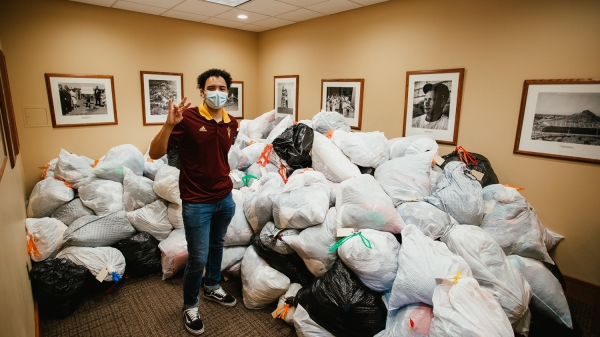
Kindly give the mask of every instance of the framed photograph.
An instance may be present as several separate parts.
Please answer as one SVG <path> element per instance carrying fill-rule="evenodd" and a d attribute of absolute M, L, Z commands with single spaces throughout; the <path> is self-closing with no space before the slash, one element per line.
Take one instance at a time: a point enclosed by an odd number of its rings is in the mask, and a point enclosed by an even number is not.
<path fill-rule="evenodd" d="M 118 124 L 115 101 L 113 76 L 107 75 L 82 75 L 60 74 L 49 74 L 45 74 L 53 127 L 67 127 L 97 125 L 114 125 Z"/>
<path fill-rule="evenodd" d="M 337 112 L 343 116 L 350 127 L 357 130 L 361 130 L 362 114 L 362 109 L 364 85 L 364 79 L 329 79 L 322 80 L 321 101 L 321 111 Z"/>
<path fill-rule="evenodd" d="M 174 102 L 180 102 L 184 96 L 183 93 L 183 73 L 178 73 L 158 72 L 140 71 L 142 94 L 143 125 L 161 125 L 165 123 L 168 112 L 168 101 L 170 98 Z"/>
<path fill-rule="evenodd" d="M 404 119 L 403 136 L 407 136 L 423 134 L 430 136 L 441 144 L 456 145 L 457 141 L 461 102 L 464 68 L 450 69 L 424 71 L 411 71 L 406 73 L 406 85 Z"/>
<path fill-rule="evenodd" d="M 2 91 L 3 98 L 2 109 L 6 111 L 7 118 L 6 121 L 10 130 L 10 132 L 6 134 L 6 137 L 10 137 L 12 147 L 8 150 L 11 152 L 11 156 L 16 158 L 20 151 L 20 146 L 17 129 L 10 87 L 8 78 L 8 74 L 5 57 L 2 51 L 0 49 L 0 91 Z M 15 162 L 11 159 L 11 168 L 14 168 Z"/>
<path fill-rule="evenodd" d="M 228 99 L 224 108 L 229 114 L 237 119 L 244 119 L 244 112 L 243 108 L 244 106 L 244 102 L 243 81 L 232 81 L 232 84 L 229 90 Z"/>
<path fill-rule="evenodd" d="M 566 80 L 525 80 L 523 89 L 519 119 L 514 148 L 514 153 L 596 163 L 600 163 L 600 79 L 568 79 Z"/>
<path fill-rule="evenodd" d="M 276 117 L 284 117 L 292 115 L 292 121 L 298 121 L 298 115 L 297 117 L 298 107 L 299 77 L 299 75 L 287 75 L 283 76 L 274 76 L 274 97 L 275 101 L 274 104 L 276 111 Z"/>
<path fill-rule="evenodd" d="M 0 92 L 0 148 L 0 182 L 10 155 L 11 165 L 15 159 L 11 152 L 8 151 L 7 144 L 11 144 L 11 139 L 7 135 L 6 131 L 9 130 L 8 123 L 5 122 L 7 115 L 5 106 L 5 101 L 4 96 L 1 89 Z"/>

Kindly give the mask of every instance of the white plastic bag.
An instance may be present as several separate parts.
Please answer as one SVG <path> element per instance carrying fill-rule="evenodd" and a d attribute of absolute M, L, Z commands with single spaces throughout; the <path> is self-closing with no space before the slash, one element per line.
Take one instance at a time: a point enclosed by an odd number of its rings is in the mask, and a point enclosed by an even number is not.
<path fill-rule="evenodd" d="M 137 147 L 131 144 L 123 144 L 111 148 L 100 162 L 93 168 L 93 172 L 98 178 L 112 180 L 116 182 L 123 183 L 123 168 L 128 167 L 135 175 L 142 176 L 143 174 L 145 165 L 143 155 Z"/>
<path fill-rule="evenodd" d="M 281 120 L 271 131 L 266 139 L 266 143 L 268 144 L 272 144 L 273 140 L 279 136 L 285 129 L 292 125 L 293 125 L 291 118 L 291 116 L 287 116 Z"/>
<path fill-rule="evenodd" d="M 243 207 L 245 197 L 242 192 L 238 190 L 232 190 L 232 196 L 235 203 L 236 204 L 235 213 L 227 229 L 225 237 L 225 247 L 231 246 L 248 245 L 250 244 L 250 240 L 253 234 L 253 231 L 248 222 L 244 214 Z"/>
<path fill-rule="evenodd" d="M 447 209 L 451 216 L 457 220 L 460 224 L 465 224 L 477 226 L 481 224 L 483 216 L 483 199 L 481 186 L 474 176 L 469 173 L 464 163 L 458 161 L 454 161 L 445 165 L 444 170 L 444 176 L 441 178 L 436 187 L 431 190 L 431 196 L 423 199 L 442 210 Z"/>
<path fill-rule="evenodd" d="M 175 230 L 176 229 L 184 228 L 184 226 L 182 214 L 182 205 L 174 203 L 169 203 L 168 206 L 168 211 L 167 209 L 169 221 Z"/>
<path fill-rule="evenodd" d="M 85 246 L 89 247 L 108 246 L 115 244 L 119 241 L 134 235 L 136 231 L 129 221 L 125 211 L 119 211 L 100 217 L 93 215 L 88 215 L 81 217 L 73 222 L 67 229 L 64 234 L 63 243 L 74 246 Z"/>
<path fill-rule="evenodd" d="M 283 309 L 286 304 L 285 302 L 287 298 L 296 296 L 297 292 L 303 287 L 297 283 L 292 283 L 286 293 L 280 297 L 277 306 L 276 310 L 273 312 L 276 314 L 283 310 Z M 294 320 L 293 320 L 296 307 L 290 306 L 285 315 L 285 317 L 277 317 L 282 318 L 284 322 L 290 325 L 294 325 Z"/>
<path fill-rule="evenodd" d="M 185 232 L 183 228 L 172 231 L 166 239 L 160 242 L 158 246 L 161 251 L 161 262 L 163 275 L 161 279 L 166 280 L 185 268 L 188 259 L 187 240 L 186 242 Z"/>
<path fill-rule="evenodd" d="M 285 255 L 294 253 L 294 250 L 282 239 L 289 237 L 298 236 L 300 232 L 295 229 L 285 229 L 281 230 L 275 226 L 273 222 L 268 222 L 262 229 L 259 235 L 259 239 L 264 246 L 280 254 Z"/>
<path fill-rule="evenodd" d="M 240 132 L 246 135 L 250 138 L 256 140 L 262 139 L 263 134 L 269 122 L 272 122 L 276 117 L 276 109 L 264 113 L 258 117 L 253 120 L 242 120 L 240 124 Z"/>
<path fill-rule="evenodd" d="M 246 170 L 246 175 L 242 176 L 242 184 L 246 186 L 251 186 L 255 181 L 260 179 L 263 175 L 263 168 L 260 164 L 254 163 L 248 167 L 247 172 Z M 278 173 L 278 168 L 274 165 L 268 162 L 264 168 L 264 171 L 269 172 Z"/>
<path fill-rule="evenodd" d="M 337 191 L 339 187 L 339 183 L 335 183 L 328 180 L 327 181 L 330 187 L 330 207 L 334 207 L 336 203 L 336 199 Z"/>
<path fill-rule="evenodd" d="M 51 254 L 62 246 L 63 235 L 67 228 L 67 226 L 59 220 L 46 217 L 41 219 L 29 218 L 26 219 L 26 229 L 28 240 L 28 252 L 32 260 L 36 262 L 42 261 L 49 257 Z"/>
<path fill-rule="evenodd" d="M 307 311 L 299 304 L 298 304 L 295 310 L 293 318 L 294 327 L 298 337 L 334 337 L 334 336 L 314 321 L 310 317 Z"/>
<path fill-rule="evenodd" d="M 441 237 L 449 226 L 454 224 L 458 226 L 458 222 L 447 213 L 428 203 L 423 201 L 418 202 L 407 202 L 400 205 L 396 209 L 406 224 L 411 224 L 416 226 L 425 235 L 435 240 Z"/>
<path fill-rule="evenodd" d="M 153 189 L 154 182 L 150 179 L 143 176 L 136 175 L 127 167 L 123 167 L 124 176 L 123 181 L 123 199 L 124 209 L 129 212 L 133 211 L 151 203 L 158 199 L 158 197 Z"/>
<path fill-rule="evenodd" d="M 228 154 L 228 163 L 231 169 L 235 169 L 244 170 L 251 164 L 246 156 L 242 150 L 235 144 L 230 147 Z"/>
<path fill-rule="evenodd" d="M 143 176 L 144 176 L 152 180 L 154 180 L 156 173 L 160 168 L 161 167 L 167 163 L 166 158 L 164 159 L 166 160 L 160 159 L 153 160 L 152 158 L 148 157 L 145 156 L 144 167 Z"/>
<path fill-rule="evenodd" d="M 414 303 L 406 306 L 399 310 L 389 325 L 388 327 L 386 324 L 386 329 L 373 337 L 429 337 L 430 328 L 433 315 L 433 308 L 427 304 L 421 303 Z"/>
<path fill-rule="evenodd" d="M 387 140 L 383 133 L 378 131 L 372 132 L 348 132 L 340 130 L 333 131 L 332 142 L 355 164 L 364 167 L 376 168 L 388 161 L 389 157 L 389 148 Z"/>
<path fill-rule="evenodd" d="M 136 228 L 137 231 L 143 232 L 147 232 L 153 236 L 159 241 L 166 239 L 169 235 L 173 228 L 168 218 L 167 207 L 165 200 L 157 200 L 134 211 L 128 212 L 127 216 L 132 225 Z"/>
<path fill-rule="evenodd" d="M 333 207 L 328 210 L 325 220 L 323 224 L 310 227 L 304 230 L 297 236 L 290 236 L 282 237 L 282 240 L 288 244 L 303 260 L 309 271 L 317 277 L 323 276 L 333 265 L 337 257 L 337 252 L 329 252 L 329 248 L 336 243 L 336 208 Z"/>
<path fill-rule="evenodd" d="M 290 286 L 290 281 L 288 277 L 268 265 L 267 262 L 258 256 L 253 246 L 249 246 L 242 260 L 241 268 L 243 300 L 245 307 L 249 309 L 260 309 L 278 300 L 279 297 L 285 293 Z"/>
<path fill-rule="evenodd" d="M 546 247 L 548 252 L 552 251 L 557 244 L 565 237 L 561 235 L 552 231 L 545 227 L 545 233 L 544 238 Z"/>
<path fill-rule="evenodd" d="M 413 136 L 409 136 L 397 139 L 390 140 L 390 159 L 391 159 L 419 154 L 426 152 L 431 152 L 433 156 L 438 153 L 439 148 L 435 140 L 429 136 L 425 135 L 415 135 Z"/>
<path fill-rule="evenodd" d="M 317 132 L 314 135 L 312 153 L 312 167 L 317 171 L 323 173 L 328 180 L 338 183 L 361 174 L 359 169 L 330 139 Z"/>
<path fill-rule="evenodd" d="M 342 114 L 335 112 L 331 112 L 321 111 L 312 117 L 312 126 L 314 130 L 322 134 L 327 134 L 331 130 L 341 130 L 346 132 L 350 132 L 351 130 L 350 126 L 346 123 L 345 119 Z"/>
<path fill-rule="evenodd" d="M 547 251 L 544 236 L 546 232 L 534 209 L 529 205 L 525 199 L 516 189 L 497 184 L 487 185 L 483 190 L 484 208 L 484 216 L 481 224 L 481 228 L 491 235 L 504 251 L 506 255 L 516 254 L 517 255 L 527 257 L 554 264 Z"/>
<path fill-rule="evenodd" d="M 84 183 L 94 177 L 94 174 L 91 166 L 80 157 L 65 150 L 61 149 L 54 173 L 55 176 L 63 179 L 69 183 L 73 188 L 77 189 Z"/>
<path fill-rule="evenodd" d="M 433 305 L 432 298 L 437 285 L 436 278 L 445 278 L 455 274 L 460 271 L 464 276 L 472 276 L 471 270 L 463 258 L 454 254 L 441 242 L 435 241 L 421 233 L 418 228 L 412 225 L 407 225 L 402 232 L 402 244 L 398 256 L 398 271 L 391 292 L 389 305 L 391 309 L 400 308 L 408 304 L 420 302 Z"/>
<path fill-rule="evenodd" d="M 274 200 L 273 209 L 273 214 L 275 225 L 280 229 L 290 228 L 303 229 L 323 222 L 326 214 L 329 208 L 330 196 L 330 188 L 323 174 L 319 172 L 309 170 L 307 171 L 297 170 L 289 179 L 285 185 L 280 195 Z"/>
<path fill-rule="evenodd" d="M 123 210 L 123 184 L 111 180 L 93 179 L 81 186 L 78 191 L 80 199 L 85 206 L 93 210 L 97 216 L 102 216 Z"/>
<path fill-rule="evenodd" d="M 55 172 L 58 160 L 58 158 L 53 158 L 55 159 L 50 160 L 45 166 L 41 176 L 42 179 L 51 178 L 55 177 Z"/>
<path fill-rule="evenodd" d="M 248 166 L 256 163 L 263 151 L 266 145 L 266 144 L 258 142 L 254 142 L 254 143 L 246 147 L 241 150 L 246 158 L 247 158 Z"/>
<path fill-rule="evenodd" d="M 347 267 L 357 275 L 364 285 L 374 291 L 383 292 L 391 289 L 398 270 L 398 254 L 400 245 L 394 235 L 388 232 L 383 232 L 371 229 L 361 229 L 359 235 L 355 235 L 341 244 L 338 249 L 338 255 Z"/>
<path fill-rule="evenodd" d="M 153 188 L 155 193 L 160 197 L 170 202 L 180 204 L 182 203 L 180 196 L 179 185 L 179 179 L 180 171 L 176 168 L 169 165 L 163 165 L 157 172 L 155 177 L 154 182 Z"/>
<path fill-rule="evenodd" d="M 426 197 L 430 195 L 431 189 L 430 174 L 432 157 L 434 153 L 428 152 L 426 153 L 393 159 L 386 162 L 375 170 L 375 178 L 379 183 L 383 189 L 391 198 L 395 207 L 405 202 L 421 201 Z"/>
<path fill-rule="evenodd" d="M 242 187 L 244 186 L 242 179 L 246 174 L 242 171 L 235 169 L 229 173 L 229 175 L 233 184 L 233 188 L 238 190 Z"/>
<path fill-rule="evenodd" d="M 268 173 L 267 175 L 262 177 L 259 181 L 255 181 L 249 188 L 250 191 L 244 201 L 244 213 L 254 232 L 259 232 L 266 223 L 273 220 L 273 200 L 278 197 L 283 190 L 284 184 L 283 180 L 279 174 L 275 173 Z"/>
<path fill-rule="evenodd" d="M 94 248 L 88 247 L 67 247 L 58 253 L 56 258 L 63 258 L 68 259 L 76 264 L 84 266 L 96 277 L 102 270 L 106 268 L 108 272 L 103 280 L 106 281 L 113 281 L 118 282 L 122 277 L 125 271 L 126 263 L 124 256 L 118 249 L 111 247 L 98 247 Z"/>
<path fill-rule="evenodd" d="M 487 291 L 481 287 L 473 277 L 456 276 L 444 279 L 435 289 L 433 297 L 433 312 L 434 316 L 431 322 L 429 337 L 446 337 L 450 336 L 463 337 L 514 337 L 510 323 L 495 298 Z"/>
<path fill-rule="evenodd" d="M 248 246 L 233 246 L 231 247 L 224 247 L 222 260 L 221 265 L 221 271 L 223 272 L 227 270 L 236 264 L 242 261 L 243 257 Z"/>
<path fill-rule="evenodd" d="M 72 200 L 75 195 L 73 189 L 69 184 L 54 178 L 48 178 L 38 182 L 35 186 L 29 198 L 27 209 L 27 217 L 34 218 L 41 218 L 50 216 L 56 209 Z"/>
<path fill-rule="evenodd" d="M 404 222 L 395 209 L 391 199 L 384 191 L 374 177 L 365 173 L 354 178 L 346 180 L 339 185 L 336 198 L 337 219 L 336 222 L 338 227 L 360 229 L 370 228 L 390 232 L 396 234 L 400 233 L 404 227 Z"/>
<path fill-rule="evenodd" d="M 557 322 L 566 326 L 572 329 L 573 325 L 568 303 L 560 283 L 548 269 L 540 261 L 516 255 L 511 255 L 507 257 L 511 263 L 518 268 L 531 287 L 533 295 L 530 306 L 540 312 L 542 312 L 547 316 L 552 318 Z"/>

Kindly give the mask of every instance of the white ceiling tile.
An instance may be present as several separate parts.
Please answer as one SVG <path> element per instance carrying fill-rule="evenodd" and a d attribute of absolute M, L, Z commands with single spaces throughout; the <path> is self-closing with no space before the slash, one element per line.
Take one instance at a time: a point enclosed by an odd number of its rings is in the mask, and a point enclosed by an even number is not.
<path fill-rule="evenodd" d="M 284 3 L 273 0 L 254 0 L 252 1 L 237 7 L 238 9 L 251 11 L 252 12 L 272 16 L 276 16 L 285 13 L 290 12 L 299 8 L 299 7 Z"/>
<path fill-rule="evenodd" d="M 361 5 L 345 0 L 327 0 L 329 1 L 306 7 L 308 9 L 327 14 L 332 14 L 345 11 L 362 7 Z"/>
<path fill-rule="evenodd" d="M 270 28 L 253 25 L 246 25 L 238 27 L 237 28 L 237 29 L 251 31 L 256 32 L 260 32 L 265 31 L 270 29 Z"/>
<path fill-rule="evenodd" d="M 244 25 L 245 24 L 233 21 L 212 17 L 202 22 L 204 23 L 214 25 L 223 26 L 231 28 L 237 28 Z"/>
<path fill-rule="evenodd" d="M 270 28 L 276 28 L 295 23 L 295 22 L 287 20 L 285 20 L 273 17 L 271 17 L 264 20 L 259 21 L 254 23 L 255 25 L 262 26 Z"/>
<path fill-rule="evenodd" d="M 313 5 L 319 3 L 327 1 L 328 0 L 275 0 L 277 1 L 286 3 L 294 5 L 301 7 L 305 7 Z"/>
<path fill-rule="evenodd" d="M 324 16 L 325 14 L 317 12 L 302 8 L 291 12 L 276 16 L 279 18 L 298 22 L 299 21 L 303 21 L 312 19 L 317 17 Z"/>
<path fill-rule="evenodd" d="M 136 3 L 146 5 L 157 7 L 166 8 L 168 9 L 183 2 L 185 0 L 127 0 L 127 1 Z"/>
<path fill-rule="evenodd" d="M 110 7 L 116 2 L 118 1 L 116 0 L 70 0 L 72 1 L 89 4 L 101 6 Z"/>
<path fill-rule="evenodd" d="M 136 3 L 125 1 L 118 1 L 113 7 L 113 8 L 126 10 L 144 13 L 150 14 L 159 15 L 166 11 L 166 9 L 152 6 L 144 5 Z"/>
<path fill-rule="evenodd" d="M 228 11 L 215 17 L 218 18 L 233 21 L 240 22 L 241 25 L 250 24 L 255 22 L 261 20 L 268 18 L 269 16 L 264 15 L 250 12 L 245 10 L 241 10 L 236 8 Z M 237 16 L 243 14 L 249 17 L 246 19 L 239 19 Z"/>
<path fill-rule="evenodd" d="M 185 20 L 190 21 L 201 22 L 210 18 L 210 17 L 207 16 L 190 13 L 183 12 L 172 10 L 171 10 L 161 15 L 167 17 L 168 17 Z"/>
<path fill-rule="evenodd" d="M 203 1 L 195 0 L 188 0 L 173 8 L 172 9 L 179 11 L 209 16 L 215 16 L 225 12 L 231 9 L 231 8 L 223 5 L 215 4 Z"/>
<path fill-rule="evenodd" d="M 365 6 L 372 5 L 378 3 L 389 1 L 390 0 L 349 0 L 351 1 L 359 4 Z"/>

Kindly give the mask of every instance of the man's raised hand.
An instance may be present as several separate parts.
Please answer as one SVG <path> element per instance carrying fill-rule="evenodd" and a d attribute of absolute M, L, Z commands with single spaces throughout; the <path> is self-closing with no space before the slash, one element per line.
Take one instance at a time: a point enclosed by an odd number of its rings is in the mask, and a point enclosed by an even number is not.
<path fill-rule="evenodd" d="M 173 125 L 173 126 L 179 123 L 183 120 L 183 113 L 186 109 L 190 107 L 191 102 L 186 104 L 187 97 L 184 97 L 179 104 L 172 102 L 172 99 L 169 99 L 168 104 L 168 114 L 166 124 Z"/>

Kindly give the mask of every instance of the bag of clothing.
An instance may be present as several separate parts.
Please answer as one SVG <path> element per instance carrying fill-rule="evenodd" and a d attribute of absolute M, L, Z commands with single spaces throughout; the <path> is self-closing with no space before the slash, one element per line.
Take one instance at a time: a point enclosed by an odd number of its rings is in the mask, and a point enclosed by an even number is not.
<path fill-rule="evenodd" d="M 287 117 L 281 119 L 277 125 L 273 128 L 265 138 L 267 144 L 272 144 L 273 140 L 283 133 L 287 128 L 293 125 L 293 123 L 291 119 L 291 116 L 285 116 Z"/>
<path fill-rule="evenodd" d="M 428 203 L 423 201 L 419 202 L 407 202 L 400 205 L 396 209 L 404 221 L 407 225 L 411 224 L 416 226 L 423 234 L 435 240 L 441 237 L 449 226 L 454 224 L 458 226 L 458 222 L 447 213 Z"/>
<path fill-rule="evenodd" d="M 474 170 L 483 173 L 483 178 L 479 182 L 483 188 L 492 184 L 499 184 L 499 180 L 492 167 L 488 159 L 482 155 L 475 153 L 469 153 L 460 146 L 458 146 L 453 152 L 443 156 L 444 162 L 442 165 L 442 170 L 449 163 L 455 161 L 460 161 L 464 163 L 469 170 Z"/>
<path fill-rule="evenodd" d="M 124 209 L 129 212 L 130 212 L 150 204 L 158 199 L 158 197 L 153 189 L 153 181 L 143 176 L 136 175 L 127 167 L 123 167 L 124 176 L 123 181 L 123 199 Z"/>
<path fill-rule="evenodd" d="M 273 222 L 268 222 L 262 229 L 259 235 L 261 241 L 264 246 L 280 254 L 291 254 L 295 252 L 283 239 L 285 237 L 298 236 L 300 232 L 295 229 L 281 229 L 277 228 Z"/>
<path fill-rule="evenodd" d="M 155 160 L 149 157 L 150 156 L 145 156 L 143 176 L 148 178 L 152 180 L 154 180 L 157 172 L 163 165 L 167 164 L 166 157 L 165 160 L 161 159 L 157 159 Z"/>
<path fill-rule="evenodd" d="M 388 327 L 387 325 L 385 329 L 373 337 L 429 337 L 431 323 L 433 316 L 433 308 L 427 304 L 421 303 L 415 303 L 406 306 L 399 310 Z"/>
<path fill-rule="evenodd" d="M 124 175 L 123 168 L 126 167 L 130 169 L 135 175 L 142 176 L 144 171 L 145 163 L 143 155 L 137 147 L 131 144 L 124 144 L 111 148 L 103 158 L 93 169 L 93 173 L 99 178 L 102 179 L 111 180 L 122 184 Z"/>
<path fill-rule="evenodd" d="M 159 241 L 166 239 L 169 235 L 173 228 L 168 218 L 167 207 L 165 200 L 157 200 L 143 207 L 131 212 L 127 212 L 128 219 L 136 230 L 142 232 L 147 232 L 154 236 Z"/>
<path fill-rule="evenodd" d="M 224 247 L 222 260 L 221 265 L 221 271 L 223 272 L 227 270 L 236 264 L 242 261 L 246 250 L 249 246 L 233 246 L 231 247 Z"/>
<path fill-rule="evenodd" d="M 69 184 L 54 178 L 47 178 L 36 183 L 30 196 L 27 208 L 27 217 L 34 218 L 41 218 L 50 216 L 56 209 L 72 200 L 75 196 L 73 189 Z"/>
<path fill-rule="evenodd" d="M 372 175 L 360 175 L 357 177 L 346 180 L 339 185 L 336 199 L 337 221 L 338 226 L 345 228 L 353 228 L 356 230 L 369 228 L 389 232 L 396 234 L 400 233 L 404 227 L 404 222 L 395 209 L 391 199 L 384 191 Z"/>
<path fill-rule="evenodd" d="M 173 230 L 166 239 L 160 242 L 158 246 L 161 251 L 161 262 L 163 275 L 161 279 L 166 280 L 185 268 L 188 258 L 187 242 L 186 240 L 184 228 Z"/>
<path fill-rule="evenodd" d="M 179 185 L 179 180 L 180 170 L 174 167 L 167 165 L 165 165 L 160 168 L 156 174 L 154 181 L 153 188 L 154 192 L 160 197 L 172 203 L 182 204 L 180 196 Z"/>
<path fill-rule="evenodd" d="M 289 282 L 298 283 L 304 286 L 310 283 L 315 277 L 309 272 L 301 258 L 292 250 L 288 247 L 291 252 L 287 254 L 282 254 L 272 249 L 261 241 L 260 233 L 256 233 L 253 237 L 251 241 L 256 253 L 263 259 L 273 268 L 287 276 L 291 280 Z"/>
<path fill-rule="evenodd" d="M 46 217 L 41 219 L 29 218 L 26 219 L 26 232 L 28 240 L 28 252 L 32 260 L 36 262 L 42 261 L 49 257 L 53 252 L 62 246 L 63 235 L 67 228 L 67 226 L 59 220 Z"/>
<path fill-rule="evenodd" d="M 58 177 L 67 182 L 75 189 L 77 189 L 83 184 L 94 177 L 94 174 L 91 166 L 87 163 L 79 156 L 72 154 L 65 150 L 61 149 L 54 173 L 54 177 Z"/>
<path fill-rule="evenodd" d="M 357 275 L 364 285 L 376 292 L 383 292 L 391 289 L 398 270 L 398 253 L 400 249 L 400 245 L 392 233 L 369 229 L 363 229 L 356 233 L 344 238 L 339 241 L 337 250 L 339 256 L 346 266 L 352 270 Z"/>
<path fill-rule="evenodd" d="M 328 180 L 326 181 L 328 182 L 330 189 L 330 207 L 334 207 L 336 202 L 336 198 L 337 192 L 339 188 L 339 183 L 335 183 Z"/>
<path fill-rule="evenodd" d="M 389 148 L 387 139 L 382 132 L 349 132 L 338 130 L 333 132 L 331 139 L 336 146 L 355 164 L 363 167 L 376 168 L 388 161 L 389 157 Z"/>
<path fill-rule="evenodd" d="M 415 136 L 410 136 L 392 139 L 389 142 L 390 159 L 410 156 L 427 152 L 432 153 L 432 157 L 437 154 L 439 148 L 437 142 L 429 136 L 425 135 L 413 135 Z"/>
<path fill-rule="evenodd" d="M 347 132 L 350 132 L 351 130 L 350 126 L 346 123 L 345 118 L 340 113 L 334 112 L 321 111 L 312 117 L 313 129 L 322 134 L 327 134 L 331 130 L 339 130 Z"/>
<path fill-rule="evenodd" d="M 466 276 L 472 276 L 471 270 L 463 258 L 454 254 L 441 242 L 435 241 L 421 233 L 418 228 L 412 225 L 407 225 L 402 232 L 402 244 L 398 256 L 398 271 L 391 291 L 389 305 L 390 309 L 397 309 L 409 304 L 421 302 L 426 304 L 433 305 L 432 298 L 437 285 L 436 279 L 449 277 L 459 272 Z"/>
<path fill-rule="evenodd" d="M 437 186 L 431 190 L 431 196 L 423 199 L 443 211 L 447 210 L 453 218 L 457 220 L 460 224 L 465 224 L 477 226 L 481 224 L 483 217 L 483 197 L 481 187 L 474 176 L 472 176 L 466 168 L 465 164 L 461 162 L 451 162 L 444 167 L 444 175 L 440 180 Z"/>
<path fill-rule="evenodd" d="M 272 121 L 268 123 L 265 129 L 261 138 L 263 139 L 267 139 L 269 135 L 272 131 L 284 118 L 285 117 L 278 117 Z"/>
<path fill-rule="evenodd" d="M 55 172 L 58 160 L 58 158 L 53 158 L 55 159 L 50 160 L 45 166 L 41 176 L 42 179 L 51 178 L 55 177 Z"/>
<path fill-rule="evenodd" d="M 279 297 L 285 293 L 290 286 L 290 281 L 288 277 L 268 265 L 256 252 L 252 245 L 246 251 L 241 263 L 242 289 L 244 306 L 248 309 L 261 309 L 278 300 Z"/>
<path fill-rule="evenodd" d="M 95 215 L 83 216 L 72 223 L 67 229 L 64 234 L 63 244 L 74 246 L 96 247 L 101 246 L 109 246 L 136 233 L 135 229 L 128 220 L 126 211 L 120 211 L 100 217 Z"/>
<path fill-rule="evenodd" d="M 481 228 L 491 235 L 504 251 L 506 255 L 516 254 L 520 256 L 527 257 L 550 263 L 554 263 L 547 251 L 544 237 L 546 233 L 545 229 L 534 210 L 520 193 L 516 189 L 497 184 L 485 186 L 483 191 L 484 207 L 484 216 L 481 224 Z"/>
<path fill-rule="evenodd" d="M 232 196 L 235 203 L 236 204 L 235 213 L 227 229 L 225 237 L 225 247 L 232 246 L 249 245 L 251 238 L 254 233 L 247 220 L 244 214 L 243 207 L 245 197 L 242 192 L 234 189 L 232 192 Z"/>
<path fill-rule="evenodd" d="M 242 186 L 251 186 L 255 181 L 260 179 L 263 175 L 263 167 L 259 164 L 255 163 L 250 165 L 246 171 L 246 174 L 241 177 Z M 264 169 L 267 173 L 272 172 L 278 174 L 278 167 L 268 162 L 264 167 Z"/>
<path fill-rule="evenodd" d="M 276 116 L 276 109 L 264 113 L 258 117 L 253 120 L 242 120 L 240 123 L 240 128 L 239 132 L 247 136 L 251 139 L 257 140 L 262 139 L 264 132 L 268 126 L 269 123 L 275 120 Z"/>
<path fill-rule="evenodd" d="M 281 193 L 274 201 L 273 208 L 273 214 L 275 226 L 281 229 L 292 228 L 301 229 L 322 223 L 329 208 L 330 195 L 330 188 L 323 174 L 312 170 L 305 171 L 296 171 L 289 179 L 285 185 Z"/>
<path fill-rule="evenodd" d="M 124 255 L 126 266 L 125 273 L 132 277 L 141 277 L 161 272 L 161 253 L 158 247 L 159 241 L 149 233 L 145 232 L 140 232 L 130 237 L 122 240 L 113 245 L 117 249 Z"/>
<path fill-rule="evenodd" d="M 68 226 L 73 222 L 79 218 L 86 215 L 94 215 L 93 211 L 87 207 L 84 206 L 80 198 L 76 198 L 71 201 L 63 205 L 58 208 L 52 213 L 51 217 L 59 220 L 63 223 Z"/>
<path fill-rule="evenodd" d="M 300 123 L 289 127 L 273 140 L 273 149 L 280 158 L 286 161 L 288 166 L 293 169 L 298 169 L 310 167 L 312 166 L 311 151 L 313 146 L 314 132 L 309 126 Z"/>
<path fill-rule="evenodd" d="M 532 294 L 530 286 L 515 266 L 510 263 L 502 249 L 488 233 L 477 226 L 459 225 L 451 228 L 441 239 L 453 253 L 463 257 L 470 267 L 474 278 L 478 281 L 480 286 L 489 291 L 500 304 L 513 327 L 515 332 L 526 335 L 529 328 L 531 314 L 528 308 Z"/>
<path fill-rule="evenodd" d="M 298 304 L 295 309 L 293 317 L 293 322 L 296 333 L 298 337 L 335 337 L 312 319 L 302 305 Z"/>
<path fill-rule="evenodd" d="M 239 189 L 244 186 L 242 179 L 246 174 L 242 171 L 235 169 L 231 171 L 229 175 L 232 181 L 234 190 L 235 189 Z"/>
<path fill-rule="evenodd" d="M 290 325 L 294 325 L 294 314 L 296 310 L 296 307 L 293 307 L 289 304 L 285 302 L 288 298 L 296 296 L 297 293 L 303 286 L 297 283 L 292 283 L 286 293 L 280 297 L 274 314 L 277 315 L 276 318 L 280 318 L 286 323 Z"/>
<path fill-rule="evenodd" d="M 425 153 L 393 159 L 386 162 L 376 169 L 374 176 L 383 189 L 390 197 L 396 207 L 405 202 L 422 201 L 425 197 L 429 196 L 431 191 L 430 173 L 434 152 L 427 152 Z"/>
<path fill-rule="evenodd" d="M 123 184 L 114 181 L 99 179 L 94 179 L 87 182 L 78 189 L 79 196 L 83 204 L 87 207 L 93 210 L 96 215 L 102 216 L 123 210 Z"/>
<path fill-rule="evenodd" d="M 266 223 L 273 220 L 273 200 L 276 199 L 283 190 L 284 186 L 283 180 L 279 174 L 275 173 L 269 173 L 250 186 L 250 191 L 244 201 L 244 207 L 243 207 L 245 216 L 255 233 L 260 231 Z"/>
<path fill-rule="evenodd" d="M 184 228 L 184 226 L 182 214 L 182 205 L 174 203 L 169 203 L 168 206 L 167 212 L 169 221 L 174 229 L 177 229 Z"/>
<path fill-rule="evenodd" d="M 338 183 L 343 181 L 360 175 L 361 173 L 358 167 L 353 163 L 348 158 L 330 139 L 317 132 L 314 136 L 312 151 L 312 167 L 317 171 L 323 173 L 327 180 Z"/>
<path fill-rule="evenodd" d="M 122 277 L 125 271 L 126 264 L 124 256 L 118 249 L 111 247 L 66 247 L 57 254 L 55 258 L 63 258 L 68 259 L 77 264 L 86 267 L 95 278 L 102 270 L 107 269 L 108 271 L 103 281 L 111 281 L 118 282 Z"/>
<path fill-rule="evenodd" d="M 33 265 L 30 273 L 32 292 L 38 304 L 38 308 L 39 312 L 42 317 L 56 318 L 64 318 L 75 312 L 84 299 L 86 289 L 85 285 L 88 278 L 88 272 L 87 268 L 78 265 L 67 259 L 62 259 L 52 258 Z"/>
<path fill-rule="evenodd" d="M 241 150 L 244 155 L 247 159 L 248 166 L 256 163 L 259 159 L 266 145 L 265 143 L 255 142 L 254 143 L 246 147 Z"/>
<path fill-rule="evenodd" d="M 228 155 L 228 162 L 230 169 L 234 169 L 245 170 L 248 166 L 252 164 L 248 159 L 244 153 L 238 146 L 234 144 L 230 148 Z"/>
<path fill-rule="evenodd" d="M 304 261 L 305 265 L 312 274 L 317 277 L 323 276 L 333 265 L 337 257 L 336 251 L 330 252 L 328 249 L 336 243 L 336 208 L 333 207 L 328 210 L 325 220 L 323 224 L 310 227 L 302 231 L 296 236 L 284 236 L 280 239 L 288 244 Z"/>
<path fill-rule="evenodd" d="M 561 235 L 552 231 L 545 227 L 545 232 L 544 239 L 546 248 L 548 252 L 552 251 L 559 242 L 565 237 Z"/>

